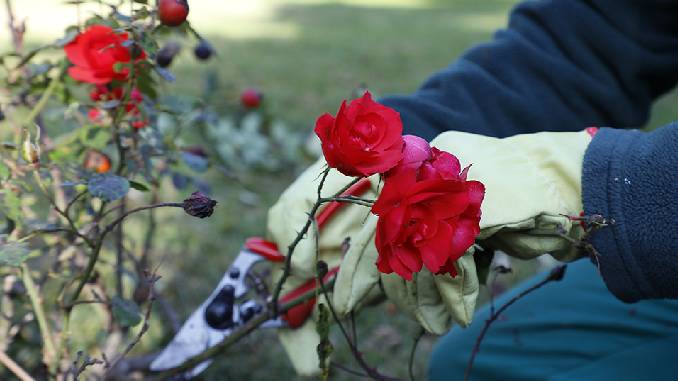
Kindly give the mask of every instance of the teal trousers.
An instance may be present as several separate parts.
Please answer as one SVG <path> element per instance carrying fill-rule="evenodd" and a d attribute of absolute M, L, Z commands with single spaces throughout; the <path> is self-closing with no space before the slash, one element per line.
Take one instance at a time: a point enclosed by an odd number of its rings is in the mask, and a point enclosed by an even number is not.
<path fill-rule="evenodd" d="M 586 380 L 678 380 L 678 300 L 648 300 L 633 304 L 624 304 L 608 292 L 595 267 L 587 260 L 581 260 L 569 265 L 565 277 L 561 282 L 550 283 L 528 295 L 514 304 L 492 325 L 483 341 L 470 376 L 473 381 Z M 429 362 L 429 377 L 431 381 L 462 380 L 469 357 L 477 337 L 490 313 L 488 305 L 478 311 L 471 326 L 466 329 L 455 328 L 437 342 Z M 494 304 L 498 307 L 518 293 L 543 279 L 547 274 L 540 274 L 497 298 Z"/>

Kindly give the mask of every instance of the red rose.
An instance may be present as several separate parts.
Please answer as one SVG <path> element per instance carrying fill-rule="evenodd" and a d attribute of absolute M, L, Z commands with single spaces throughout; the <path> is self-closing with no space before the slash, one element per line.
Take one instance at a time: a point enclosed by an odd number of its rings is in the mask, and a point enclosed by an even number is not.
<path fill-rule="evenodd" d="M 377 224 L 375 243 L 378 253 L 377 268 L 384 273 L 395 272 L 406 280 L 411 280 L 413 272 L 419 272 L 424 264 L 431 272 L 438 274 L 448 273 L 455 277 L 457 273 L 454 264 L 474 242 L 479 232 L 480 206 L 484 196 L 484 185 L 478 181 L 466 181 L 467 168 L 462 171 L 458 159 L 452 154 L 433 148 L 427 151 L 428 144 L 420 138 L 405 136 L 404 161 L 385 175 L 384 188 L 371 211 L 380 217 Z"/>
<path fill-rule="evenodd" d="M 127 33 L 117 33 L 110 27 L 103 25 L 92 25 L 64 47 L 65 52 L 68 58 L 74 65 L 68 69 L 69 75 L 76 80 L 99 85 L 106 84 L 114 80 L 124 80 L 128 78 L 129 68 L 122 68 L 116 71 L 115 65 L 119 63 L 129 63 L 131 59 L 130 50 L 122 44 L 129 40 Z M 142 51 L 138 59 L 144 59 L 146 54 Z"/>
<path fill-rule="evenodd" d="M 399 113 L 392 109 L 373 101 L 370 93 L 366 92 L 363 97 L 352 101 L 347 105 L 345 100 L 334 118 L 331 114 L 325 114 L 319 117 L 316 123 L 315 131 L 321 141 L 324 156 L 329 166 L 337 169 L 342 173 L 348 176 L 367 176 L 385 172 L 392 168 L 401 160 L 403 143 L 402 134 L 402 124 Z"/>

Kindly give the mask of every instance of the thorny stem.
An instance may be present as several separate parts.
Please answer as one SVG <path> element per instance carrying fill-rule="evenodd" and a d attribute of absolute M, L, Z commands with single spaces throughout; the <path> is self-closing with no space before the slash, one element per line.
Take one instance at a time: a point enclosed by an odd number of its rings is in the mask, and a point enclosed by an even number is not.
<path fill-rule="evenodd" d="M 70 208 L 77 202 L 80 198 L 89 193 L 88 191 L 84 191 L 79 193 L 70 200 L 64 209 L 64 214 L 69 215 Z"/>
<path fill-rule="evenodd" d="M 477 338 L 467 365 L 464 375 L 464 381 L 468 381 L 476 357 L 479 351 L 481 343 L 490 327 L 501 315 L 506 309 L 522 298 L 552 281 L 561 281 L 564 275 L 567 265 L 562 265 L 553 269 L 545 279 L 523 291 L 512 298 L 494 312 L 491 315 L 486 321 L 480 333 Z"/>
<path fill-rule="evenodd" d="M 129 354 L 136 345 L 140 342 L 143 335 L 147 332 L 150 327 L 150 319 L 153 305 L 156 299 L 155 288 L 155 283 L 159 278 L 154 270 L 153 274 L 148 274 L 147 279 L 150 289 L 147 306 L 142 327 L 132 342 L 128 345 L 120 356 L 108 366 L 109 370 L 114 369 L 117 364 Z"/>
<path fill-rule="evenodd" d="M 288 247 L 287 254 L 286 256 L 282 275 L 277 283 L 272 296 L 271 307 L 274 316 L 278 316 L 278 302 L 283 286 L 291 272 L 291 265 L 292 255 L 297 245 L 307 233 L 313 221 L 318 210 L 322 204 L 321 199 L 322 199 L 321 194 L 322 188 L 330 171 L 329 167 L 323 171 L 317 192 L 317 199 L 315 203 L 308 214 L 308 217 L 304 226 L 293 241 Z"/>
<path fill-rule="evenodd" d="M 123 281 L 124 264 L 123 229 L 123 223 L 120 223 L 115 231 L 116 257 L 115 272 L 116 270 L 116 293 L 119 297 L 124 298 Z M 120 216 L 124 215 L 126 207 L 126 200 L 124 196 L 121 201 L 122 207 L 120 210 Z"/>
<path fill-rule="evenodd" d="M 149 205 L 136 208 L 128 211 L 106 226 L 99 236 L 94 248 L 93 249 L 86 269 L 80 280 L 80 281 L 73 295 L 69 300 L 65 308 L 70 309 L 72 308 L 72 303 L 76 301 L 90 277 L 93 271 L 102 247 L 105 236 L 109 233 L 120 223 L 127 217 L 132 214 L 141 211 L 163 207 L 182 207 L 184 203 L 158 203 L 160 204 Z"/>
<path fill-rule="evenodd" d="M 375 368 L 370 367 L 364 359 L 362 354 L 354 344 L 345 328 L 341 322 L 334 308 L 325 286 L 323 282 L 319 282 L 320 288 L 325 298 L 333 318 L 339 327 L 355 359 L 363 370 L 367 373 L 367 375 L 375 380 L 384 381 L 400 381 L 400 379 L 382 374 Z"/>
<path fill-rule="evenodd" d="M 86 235 L 82 234 L 76 226 L 74 221 L 70 217 L 67 213 L 59 207 L 54 199 L 52 198 L 39 173 L 37 169 L 33 171 L 34 178 L 38 186 L 42 192 L 54 209 L 59 214 L 66 220 L 74 234 L 83 239 L 88 246 L 94 247 L 94 242 L 87 237 Z"/>
<path fill-rule="evenodd" d="M 356 370 L 350 368 L 340 363 L 331 360 L 330 365 L 335 368 L 336 368 L 345 372 L 359 377 L 367 378 L 371 377 L 368 375 L 363 373 Z"/>
<path fill-rule="evenodd" d="M 345 197 L 337 197 L 321 198 L 320 201 L 321 203 L 334 202 L 352 203 L 368 207 L 372 207 L 376 201 L 373 200 L 365 199 L 352 196 L 347 196 Z"/>
<path fill-rule="evenodd" d="M 32 124 L 35 119 L 40 113 L 44 108 L 59 82 L 58 79 L 61 75 L 61 73 L 56 77 L 58 78 L 51 79 L 49 84 L 47 88 L 46 88 L 38 102 L 32 109 L 24 121 L 22 125 L 26 128 Z"/>
<path fill-rule="evenodd" d="M 323 171 L 317 192 L 317 199 L 315 203 L 308 214 L 307 220 L 303 228 L 299 232 L 294 240 L 288 247 L 287 253 L 281 277 L 277 283 L 272 296 L 271 307 L 273 311 L 273 315 L 277 316 L 278 301 L 282 288 L 282 287 L 289 276 L 291 271 L 291 262 L 293 253 L 296 247 L 306 234 L 311 226 L 320 207 L 324 203 L 332 201 L 332 199 L 340 197 L 343 194 L 351 187 L 363 179 L 361 178 L 356 178 L 341 189 L 332 197 L 328 198 L 323 198 L 321 195 L 322 188 L 331 168 L 328 167 Z M 356 203 L 355 202 L 346 200 L 346 202 Z"/>
<path fill-rule="evenodd" d="M 7 14 L 8 16 L 8 27 L 12 35 L 12 41 L 14 48 L 17 53 L 21 53 L 23 46 L 23 25 L 20 26 L 16 24 L 15 17 L 12 5 L 11 0 L 5 0 Z"/>

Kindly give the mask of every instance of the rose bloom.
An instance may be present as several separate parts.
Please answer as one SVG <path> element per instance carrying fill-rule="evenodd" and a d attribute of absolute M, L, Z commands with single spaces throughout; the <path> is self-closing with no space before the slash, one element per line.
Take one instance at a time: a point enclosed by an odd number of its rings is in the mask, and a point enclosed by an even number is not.
<path fill-rule="evenodd" d="M 331 114 L 325 114 L 319 117 L 316 123 L 315 131 L 321 141 L 324 156 L 329 166 L 348 176 L 368 176 L 378 173 L 382 173 L 394 167 L 401 160 L 403 143 L 402 132 L 403 128 L 399 113 L 392 109 L 373 101 L 370 93 L 366 92 L 361 98 L 353 100 L 347 105 L 345 100 L 334 118 Z"/>
<path fill-rule="evenodd" d="M 371 212 L 379 216 L 376 231 L 375 245 L 378 251 L 377 268 L 384 273 L 396 273 L 406 280 L 411 280 L 413 272 L 419 272 L 424 264 L 432 273 L 458 275 L 454 264 L 474 242 L 479 232 L 480 208 L 484 195 L 484 185 L 478 181 L 466 181 L 467 168 L 461 170 L 459 161 L 454 155 L 431 147 L 423 139 L 412 136 L 405 136 L 404 156 L 400 164 L 385 175 L 384 187 Z"/>
<path fill-rule="evenodd" d="M 118 63 L 129 63 L 132 59 L 129 49 L 122 44 L 129 40 L 128 33 L 117 33 L 110 27 L 103 25 L 92 25 L 64 47 L 65 52 L 68 58 L 74 65 L 67 70 L 69 74 L 74 80 L 95 84 L 106 84 L 114 80 L 123 80 L 127 79 L 130 71 L 128 67 L 122 68 L 116 71 L 114 66 Z M 145 54 L 142 50 L 137 60 L 145 59 Z"/>

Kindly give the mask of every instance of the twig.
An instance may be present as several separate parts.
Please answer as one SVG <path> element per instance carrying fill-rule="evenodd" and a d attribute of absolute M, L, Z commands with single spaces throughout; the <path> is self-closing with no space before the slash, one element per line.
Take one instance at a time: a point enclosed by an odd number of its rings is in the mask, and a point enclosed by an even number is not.
<path fill-rule="evenodd" d="M 23 35 L 25 31 L 25 24 L 23 21 L 20 26 L 16 23 L 12 5 L 11 0 L 7 0 L 5 1 L 8 18 L 8 27 L 10 30 L 12 37 L 12 41 L 14 49 L 17 53 L 21 53 L 23 49 Z"/>
<path fill-rule="evenodd" d="M 64 209 L 64 214 L 69 215 L 70 208 L 74 205 L 77 200 L 89 193 L 86 189 L 85 191 L 79 193 L 71 199 Z"/>
<path fill-rule="evenodd" d="M 183 203 L 171 202 L 165 202 L 161 203 L 139 207 L 129 210 L 122 214 L 115 220 L 109 224 L 104 229 L 101 234 L 102 237 L 109 233 L 121 222 L 130 215 L 141 211 L 159 208 L 164 207 L 183 207 Z"/>
<path fill-rule="evenodd" d="M 331 168 L 328 167 L 323 171 L 317 192 L 317 200 L 309 212 L 307 220 L 303 228 L 299 232 L 294 240 L 288 247 L 283 270 L 281 277 L 277 283 L 273 293 L 271 304 L 274 316 L 277 316 L 278 311 L 277 310 L 279 297 L 282 290 L 282 287 L 289 276 L 291 271 L 291 262 L 293 253 L 296 247 L 306 234 L 311 226 L 320 207 L 323 203 L 328 202 L 333 198 L 339 197 L 347 191 L 352 186 L 359 182 L 363 178 L 356 178 L 336 193 L 333 197 L 325 199 L 321 195 L 322 188 Z"/>
<path fill-rule="evenodd" d="M 128 355 L 131 351 L 140 341 L 143 336 L 148 330 L 150 327 L 150 319 L 153 305 L 156 298 L 154 287 L 155 283 L 159 278 L 155 271 L 151 274 L 147 274 L 147 281 L 150 289 L 149 293 L 147 306 L 142 327 L 132 342 L 128 344 L 128 345 L 120 356 L 109 365 L 107 365 L 107 368 L 112 369 L 123 359 Z"/>
<path fill-rule="evenodd" d="M 357 197 L 349 196 L 343 197 L 336 197 L 322 198 L 320 199 L 321 203 L 331 202 L 333 201 L 347 203 L 351 203 L 360 205 L 368 207 L 372 207 L 376 201 L 373 200 L 365 199 Z"/>
<path fill-rule="evenodd" d="M 74 234 L 83 239 L 88 246 L 94 247 L 94 242 L 85 235 L 81 233 L 73 221 L 68 214 L 67 214 L 59 207 L 54 199 L 49 192 L 42 179 L 38 170 L 33 171 L 34 178 L 39 188 L 47 199 L 50 204 L 67 222 Z"/>
<path fill-rule="evenodd" d="M 523 291 L 512 298 L 493 313 L 491 315 L 486 321 L 480 333 L 477 338 L 467 365 L 464 375 L 464 381 L 468 381 L 476 357 L 479 351 L 481 343 L 490 327 L 492 323 L 498 319 L 505 310 L 516 302 L 532 292 L 542 287 L 548 283 L 554 281 L 560 281 L 564 277 L 567 265 L 562 265 L 553 269 L 545 279 Z"/>
<path fill-rule="evenodd" d="M 152 209 L 163 207 L 183 207 L 183 203 L 158 203 L 160 204 L 149 205 L 140 207 L 127 211 L 118 218 L 106 226 L 104 230 L 100 234 L 95 246 L 92 252 L 87 266 L 75 291 L 65 307 L 68 309 L 72 308 L 72 303 L 76 301 L 85 285 L 90 277 L 93 271 L 102 247 L 105 236 L 109 233 L 122 221 L 131 214 L 142 211 Z"/>
<path fill-rule="evenodd" d="M 283 286 L 291 272 L 291 264 L 292 256 L 296 247 L 306 234 L 315 218 L 315 215 L 322 204 L 321 199 L 322 199 L 321 190 L 330 171 L 329 167 L 323 171 L 317 192 L 317 200 L 308 214 L 308 217 L 304 226 L 293 241 L 288 247 L 287 253 L 282 274 L 274 290 L 271 302 L 271 306 L 274 316 L 277 316 L 278 312 L 278 302 Z"/>
<path fill-rule="evenodd" d="M 346 340 L 350 350 L 351 350 L 353 356 L 360 366 L 367 374 L 367 375 L 375 380 L 382 381 L 402 381 L 398 378 L 397 378 L 381 374 L 376 368 L 369 366 L 358 349 L 353 343 L 348 333 L 341 322 L 332 304 L 331 299 L 328 295 L 328 292 L 323 282 L 320 282 L 320 288 L 327 302 L 330 311 L 342 334 Z"/>
<path fill-rule="evenodd" d="M 33 122 L 37 116 L 41 113 L 55 89 L 59 82 L 58 78 L 61 76 L 61 72 L 56 78 L 51 79 L 49 84 L 42 94 L 40 98 L 36 104 L 31 110 L 27 117 L 24 120 L 22 126 L 28 128 Z"/>
<path fill-rule="evenodd" d="M 120 298 L 124 298 L 123 281 L 124 264 L 123 229 L 124 225 L 121 220 L 115 232 L 116 259 L 115 270 L 115 279 L 116 293 Z M 126 199 L 124 196 L 121 201 L 122 206 L 118 214 L 122 217 L 125 213 L 126 205 Z"/>
<path fill-rule="evenodd" d="M 0 362 L 9 370 L 16 375 L 19 380 L 23 381 L 34 381 L 34 379 L 19 365 L 12 359 L 3 351 L 0 351 Z"/>
<path fill-rule="evenodd" d="M 330 365 L 333 367 L 341 370 L 348 373 L 359 377 L 367 378 L 371 377 L 368 375 L 348 367 L 340 363 L 331 360 Z"/>
<path fill-rule="evenodd" d="M 22 280 L 25 286 L 35 314 L 42 338 L 44 347 L 43 358 L 44 363 L 51 367 L 57 353 L 53 339 L 37 289 L 30 274 L 30 270 L 24 262 L 21 266 Z"/>

